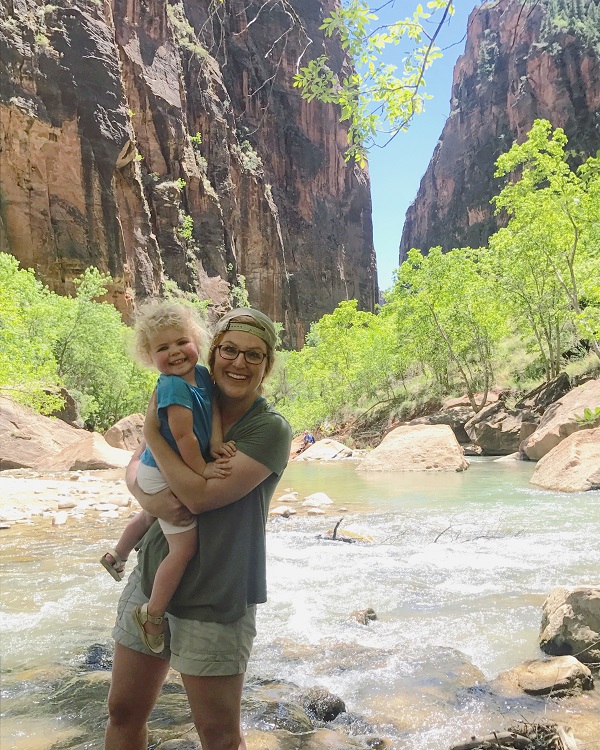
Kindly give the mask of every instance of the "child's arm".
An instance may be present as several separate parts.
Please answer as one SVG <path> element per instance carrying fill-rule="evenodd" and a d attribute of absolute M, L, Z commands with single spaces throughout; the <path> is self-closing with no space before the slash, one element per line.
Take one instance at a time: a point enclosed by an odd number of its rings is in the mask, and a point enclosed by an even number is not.
<path fill-rule="evenodd" d="M 185 464 L 196 473 L 206 478 L 221 478 L 227 476 L 230 470 L 228 466 L 212 462 L 208 464 L 202 456 L 199 444 L 193 430 L 193 412 L 186 407 L 175 404 L 167 407 L 167 417 L 169 426 L 177 445 L 180 454 Z"/>
<path fill-rule="evenodd" d="M 216 399 L 213 400 L 211 437 L 210 442 L 210 451 L 213 458 L 227 458 L 233 456 L 236 450 L 234 441 L 223 442 L 223 435 L 222 422 L 220 408 Z"/>

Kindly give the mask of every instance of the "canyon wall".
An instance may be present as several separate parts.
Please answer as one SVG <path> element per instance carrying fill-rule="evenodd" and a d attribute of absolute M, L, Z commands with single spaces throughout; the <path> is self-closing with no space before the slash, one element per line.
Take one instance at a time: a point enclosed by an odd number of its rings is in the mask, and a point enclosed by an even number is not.
<path fill-rule="evenodd" d="M 446 251 L 456 247 L 485 245 L 490 235 L 498 229 L 500 219 L 495 216 L 490 200 L 500 190 L 500 182 L 494 176 L 496 158 L 516 141 L 522 142 L 535 119 L 544 118 L 565 130 L 575 165 L 600 148 L 600 6 L 597 0 L 588 0 L 578 5 L 570 0 L 542 0 L 536 3 L 517 0 L 497 0 L 484 3 L 473 11 L 469 18 L 465 51 L 454 68 L 450 114 L 414 201 L 407 213 L 400 246 L 400 264 L 413 246 L 424 250 L 439 245 Z"/>
<path fill-rule="evenodd" d="M 343 160 L 348 136 L 336 106 L 304 101 L 292 81 L 299 62 L 326 52 L 339 70 L 348 64 L 341 50 L 318 29 L 336 0 L 227 0 L 223 4 L 209 0 L 56 0 L 52 5 L 26 0 L 0 0 L 0 249 L 12 254 L 55 292 L 72 293 L 74 278 L 91 265 L 111 274 L 113 280 L 108 297 L 130 320 L 138 300 L 171 291 L 210 299 L 215 308 L 223 308 L 247 292 L 250 303 L 284 324 L 284 344 L 299 347 L 311 322 L 332 311 L 340 300 L 357 298 L 362 309 L 373 310 L 377 295 L 376 265 L 372 237 L 370 189 L 367 171 Z"/>

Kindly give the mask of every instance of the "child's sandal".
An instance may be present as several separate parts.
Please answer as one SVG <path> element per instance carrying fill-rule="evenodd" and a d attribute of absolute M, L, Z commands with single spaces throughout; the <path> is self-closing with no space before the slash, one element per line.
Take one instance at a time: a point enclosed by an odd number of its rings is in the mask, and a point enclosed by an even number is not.
<path fill-rule="evenodd" d="M 109 548 L 102 556 L 99 562 L 108 572 L 114 579 L 120 582 L 123 578 L 125 574 L 124 571 L 126 560 L 123 560 L 114 549 Z M 107 555 L 109 555 L 113 558 L 113 562 L 107 559 Z"/>
<path fill-rule="evenodd" d="M 147 622 L 157 625 L 162 625 L 164 621 L 164 616 L 157 617 L 150 615 L 147 610 L 148 604 L 144 603 L 135 607 L 132 613 L 133 618 L 137 626 L 143 640 L 148 649 L 155 653 L 161 653 L 164 649 L 164 633 L 156 634 L 148 633 L 143 626 Z"/>

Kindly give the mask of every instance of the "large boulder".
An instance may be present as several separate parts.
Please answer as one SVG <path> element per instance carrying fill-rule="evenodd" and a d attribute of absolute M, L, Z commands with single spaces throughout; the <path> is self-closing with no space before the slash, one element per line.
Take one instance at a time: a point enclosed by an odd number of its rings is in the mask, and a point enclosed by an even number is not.
<path fill-rule="evenodd" d="M 537 464 L 533 475 L 530 480 L 532 484 L 547 489 L 568 492 L 584 491 L 600 489 L 600 427 L 593 429 L 585 429 L 572 434 L 547 453 Z"/>
<path fill-rule="evenodd" d="M 386 435 L 380 444 L 367 455 L 357 468 L 361 471 L 462 471 L 468 468 L 469 464 L 451 428 L 447 425 L 405 425 L 396 428 Z"/>
<path fill-rule="evenodd" d="M 522 441 L 535 430 L 536 423 L 531 421 L 531 413 L 508 408 L 503 401 L 498 401 L 482 409 L 465 424 L 465 430 L 470 439 L 480 447 L 485 455 L 507 455 L 518 451 Z"/>
<path fill-rule="evenodd" d="M 500 674 L 489 684 L 494 691 L 507 695 L 517 695 L 521 692 L 536 696 L 551 695 L 555 697 L 562 697 L 578 695 L 584 690 L 592 690 L 594 685 L 592 674 L 589 668 L 572 656 L 560 656 L 549 659 L 530 660 Z"/>
<path fill-rule="evenodd" d="M 68 425 L 59 419 L 43 416 L 22 405 L 16 404 L 7 398 L 0 398 L 0 470 L 19 468 L 36 468 L 41 460 L 49 456 L 56 455 L 68 446 L 80 440 L 83 434 L 82 430 Z"/>
<path fill-rule="evenodd" d="M 123 418 L 113 425 L 104 435 L 105 440 L 110 446 L 121 449 L 135 451 L 143 439 L 143 429 L 145 417 L 143 414 L 137 413 Z"/>
<path fill-rule="evenodd" d="M 294 460 L 299 461 L 316 461 L 335 460 L 352 457 L 353 450 L 339 442 L 333 439 L 327 438 L 318 441 L 297 456 Z"/>
<path fill-rule="evenodd" d="M 532 411 L 541 416 L 549 406 L 561 398 L 571 390 L 571 382 L 567 373 L 563 372 L 553 380 L 543 383 L 523 396 L 515 405 L 515 409 Z"/>
<path fill-rule="evenodd" d="M 466 444 L 471 441 L 463 426 L 476 414 L 470 406 L 463 405 L 453 406 L 454 407 L 445 408 L 440 411 L 433 414 L 413 419 L 407 423 L 411 425 L 422 424 L 445 424 L 451 427 L 459 443 Z"/>
<path fill-rule="evenodd" d="M 539 642 L 541 648 L 545 653 L 553 655 L 574 655 L 580 662 L 591 663 L 600 663 L 600 586 L 581 586 L 572 588 L 563 587 L 555 588 L 550 592 L 543 605 Z"/>
<path fill-rule="evenodd" d="M 63 399 L 63 405 L 48 415 L 54 417 L 74 427 L 82 428 L 84 427 L 84 423 L 80 416 L 77 405 L 74 399 L 71 395 L 65 388 L 61 388 L 58 395 Z M 44 389 L 45 393 L 50 394 L 54 392 L 49 389 Z"/>
<path fill-rule="evenodd" d="M 563 440 L 575 432 L 584 428 L 577 420 L 578 416 L 582 415 L 585 408 L 593 409 L 600 406 L 600 379 L 592 379 L 567 393 L 546 409 L 536 430 L 521 443 L 520 449 L 530 460 L 539 460 Z"/>
<path fill-rule="evenodd" d="M 50 458 L 38 463 L 38 468 L 44 468 L 50 470 L 67 471 L 94 470 L 118 468 L 126 468 L 131 458 L 132 452 L 112 447 L 106 441 L 103 436 L 98 433 L 92 433 L 86 432 L 77 442 L 70 445 L 58 454 Z"/>

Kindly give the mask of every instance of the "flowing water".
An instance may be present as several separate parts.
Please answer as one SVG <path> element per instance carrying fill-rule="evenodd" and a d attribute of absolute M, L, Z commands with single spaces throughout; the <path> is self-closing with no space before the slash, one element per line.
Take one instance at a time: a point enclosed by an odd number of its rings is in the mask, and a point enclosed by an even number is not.
<path fill-rule="evenodd" d="M 472 687 L 523 661 L 541 656 L 537 646 L 542 602 L 553 587 L 598 583 L 600 576 L 600 492 L 562 494 L 537 489 L 529 484 L 533 464 L 475 459 L 466 473 L 356 473 L 354 462 L 326 464 L 291 463 L 275 496 L 290 488 L 303 497 L 318 490 L 327 493 L 336 503 L 329 515 L 270 519 L 268 529 L 269 569 L 269 602 L 259 608 L 258 634 L 248 677 L 286 681 L 304 687 L 323 686 L 343 698 L 350 713 L 401 750 L 445 750 L 451 744 L 480 731 L 502 728 L 511 705 L 499 705 Z M 43 706 L 55 671 L 75 662 L 92 643 L 108 643 L 120 586 L 96 563 L 101 549 L 114 543 L 124 522 L 88 518 L 56 528 L 47 523 L 16 527 L 3 533 L 1 633 L 4 688 L 1 746 L 11 750 L 45 750 L 72 729 L 62 715 L 50 716 Z M 371 539 L 349 545 L 320 538 L 341 518 L 340 528 Z M 378 619 L 366 627 L 348 618 L 353 609 L 374 608 Z M 586 748 L 600 748 L 600 728 L 595 741 Z"/>

